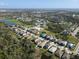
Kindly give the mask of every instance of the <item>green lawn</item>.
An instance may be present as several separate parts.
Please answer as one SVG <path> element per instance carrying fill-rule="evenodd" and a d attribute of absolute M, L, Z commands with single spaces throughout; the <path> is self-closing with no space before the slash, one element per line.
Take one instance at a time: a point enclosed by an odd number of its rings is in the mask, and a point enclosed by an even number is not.
<path fill-rule="evenodd" d="M 9 20 L 9 21 L 17 23 L 17 20 L 16 19 L 13 19 Z"/>
<path fill-rule="evenodd" d="M 1 23 L 0 21 L 0 26 L 3 26 L 4 24 L 5 23 Z"/>
<path fill-rule="evenodd" d="M 67 41 L 68 39 L 68 41 L 73 43 L 76 44 L 78 43 L 78 39 L 74 38 L 74 37 L 70 35 L 66 37 L 68 37 Z"/>

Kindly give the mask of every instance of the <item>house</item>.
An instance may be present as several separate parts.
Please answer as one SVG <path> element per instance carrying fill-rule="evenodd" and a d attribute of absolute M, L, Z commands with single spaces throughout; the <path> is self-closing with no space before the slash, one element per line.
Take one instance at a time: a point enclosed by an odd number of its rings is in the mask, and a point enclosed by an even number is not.
<path fill-rule="evenodd" d="M 42 48 L 43 48 L 48 41 L 49 40 L 43 40 L 38 46 Z"/>
<path fill-rule="evenodd" d="M 29 35 L 32 34 L 30 32 L 26 32 L 28 36 Z"/>
<path fill-rule="evenodd" d="M 38 33 L 40 32 L 36 29 L 29 29 L 31 30 L 27 30 L 27 31 L 36 35 L 40 34 Z"/>
<path fill-rule="evenodd" d="M 54 52 L 58 49 L 57 48 L 56 46 L 52 46 L 48 51 L 52 53 L 56 53 Z"/>
<path fill-rule="evenodd" d="M 16 28 L 12 28 L 13 31 L 18 32 L 18 29 Z"/>
<path fill-rule="evenodd" d="M 44 40 L 44 39 L 40 37 L 37 38 L 42 41 Z"/>
<path fill-rule="evenodd" d="M 65 41 L 59 40 L 57 43 L 62 46 L 66 46 L 67 45 L 67 41 Z"/>
<path fill-rule="evenodd" d="M 54 42 L 47 42 L 45 46 L 42 48 L 48 49 L 55 45 Z"/>
<path fill-rule="evenodd" d="M 23 35 L 24 36 L 26 36 L 28 34 L 24 32 Z"/>
<path fill-rule="evenodd" d="M 69 33 L 69 31 L 65 30 L 64 31 L 59 34 L 65 35 L 68 35 Z"/>
<path fill-rule="evenodd" d="M 50 36 L 50 41 L 54 42 L 55 40 L 56 39 L 52 36 Z"/>
<path fill-rule="evenodd" d="M 55 53 L 56 56 L 60 58 L 61 58 L 62 54 L 63 56 L 63 51 L 58 48 Z"/>
<path fill-rule="evenodd" d="M 70 49 L 74 48 L 75 45 L 72 43 L 68 42 L 67 45 L 68 48 Z"/>
<path fill-rule="evenodd" d="M 41 32 L 43 33 L 40 33 L 40 37 L 45 38 L 47 34 L 45 32 Z"/>
<path fill-rule="evenodd" d="M 26 33 L 28 31 L 26 30 L 21 30 Z"/>
<path fill-rule="evenodd" d="M 33 42 L 38 45 L 41 43 L 41 40 L 37 39 Z"/>
<path fill-rule="evenodd" d="M 36 26 L 32 28 L 38 30 L 39 31 L 44 29 Z"/>
<path fill-rule="evenodd" d="M 61 50 L 64 50 L 64 46 L 57 45 L 59 46 L 57 47 Z"/>
<path fill-rule="evenodd" d="M 58 39 L 54 36 L 50 36 L 50 39 L 49 40 L 56 43 L 58 42 Z"/>
<path fill-rule="evenodd" d="M 70 50 L 71 49 L 65 48 L 65 52 L 69 54 L 72 54 L 72 51 Z"/>
<path fill-rule="evenodd" d="M 31 29 L 32 33 L 35 34 L 39 31 L 35 29 Z"/>
<path fill-rule="evenodd" d="M 48 40 L 50 40 L 50 36 L 46 35 L 45 39 Z"/>
<path fill-rule="evenodd" d="M 66 52 L 65 51 L 61 57 L 61 59 L 70 59 L 70 54 Z"/>
<path fill-rule="evenodd" d="M 47 42 L 43 48 L 48 49 L 48 48 L 50 44 L 50 42 Z"/>
<path fill-rule="evenodd" d="M 19 35 L 23 36 L 23 32 L 21 31 L 20 30 Z"/>

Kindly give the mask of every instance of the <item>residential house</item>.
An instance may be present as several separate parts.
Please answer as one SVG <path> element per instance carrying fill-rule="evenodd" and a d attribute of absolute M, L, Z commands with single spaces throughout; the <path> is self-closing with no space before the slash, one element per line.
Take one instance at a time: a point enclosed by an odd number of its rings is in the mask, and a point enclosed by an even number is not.
<path fill-rule="evenodd" d="M 32 28 L 35 29 L 39 31 L 43 30 L 44 29 L 36 26 Z"/>
<path fill-rule="evenodd" d="M 50 36 L 50 41 L 54 42 L 55 40 L 56 39 L 52 36 Z"/>
<path fill-rule="evenodd" d="M 48 49 L 55 45 L 54 42 L 47 42 L 45 46 L 43 47 L 46 49 Z"/>
<path fill-rule="evenodd" d="M 67 45 L 67 41 L 65 41 L 59 40 L 57 43 L 62 46 L 66 46 Z"/>
<path fill-rule="evenodd" d="M 48 40 L 50 40 L 50 36 L 46 35 L 45 39 Z"/>
<path fill-rule="evenodd" d="M 48 41 L 49 40 L 43 40 L 38 46 L 42 48 L 43 48 Z"/>
<path fill-rule="evenodd" d="M 57 48 L 56 46 L 52 46 L 48 51 L 52 53 L 56 53 L 54 52 L 58 49 Z"/>
<path fill-rule="evenodd" d="M 60 50 L 64 50 L 64 46 L 57 45 L 59 46 L 57 46 Z"/>
<path fill-rule="evenodd" d="M 61 57 L 61 59 L 70 59 L 70 54 L 66 52 L 65 51 Z"/>
<path fill-rule="evenodd" d="M 41 40 L 37 39 L 33 42 L 38 45 L 41 43 Z"/>
<path fill-rule="evenodd" d="M 55 53 L 56 56 L 60 58 L 61 58 L 62 54 L 63 56 L 63 51 L 58 48 Z"/>
<path fill-rule="evenodd" d="M 67 46 L 69 49 L 73 49 L 75 45 L 72 43 L 68 42 L 67 45 Z"/>
<path fill-rule="evenodd" d="M 65 30 L 64 31 L 59 34 L 65 35 L 68 35 L 69 33 L 69 31 Z"/>
<path fill-rule="evenodd" d="M 41 34 L 40 32 L 40 37 L 44 38 L 48 35 L 44 32 L 42 32 Z"/>

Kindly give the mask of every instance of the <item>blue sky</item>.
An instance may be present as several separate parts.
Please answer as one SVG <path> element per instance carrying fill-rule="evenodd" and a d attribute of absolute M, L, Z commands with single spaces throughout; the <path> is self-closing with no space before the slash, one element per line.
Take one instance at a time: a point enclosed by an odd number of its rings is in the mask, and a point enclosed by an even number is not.
<path fill-rule="evenodd" d="M 0 8 L 79 8 L 79 0 L 0 0 Z"/>

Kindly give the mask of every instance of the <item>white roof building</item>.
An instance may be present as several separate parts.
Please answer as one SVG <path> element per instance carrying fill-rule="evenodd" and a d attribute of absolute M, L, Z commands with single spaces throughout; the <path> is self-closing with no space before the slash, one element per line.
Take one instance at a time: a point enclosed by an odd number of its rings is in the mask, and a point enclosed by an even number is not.
<path fill-rule="evenodd" d="M 49 45 L 48 49 L 52 46 L 56 45 L 53 43 L 55 42 L 50 42 Z"/>
<path fill-rule="evenodd" d="M 55 53 L 55 52 L 57 49 L 57 47 L 56 46 L 52 46 L 49 50 L 50 52 Z"/>

